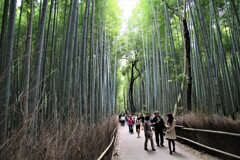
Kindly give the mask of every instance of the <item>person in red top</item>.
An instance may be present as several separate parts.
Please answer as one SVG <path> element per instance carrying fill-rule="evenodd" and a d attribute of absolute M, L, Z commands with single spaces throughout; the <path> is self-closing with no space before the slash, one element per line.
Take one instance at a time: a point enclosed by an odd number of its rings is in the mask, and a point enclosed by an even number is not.
<path fill-rule="evenodd" d="M 133 128 L 134 122 L 134 120 L 131 115 L 128 120 L 129 132 L 132 134 L 134 134 Z"/>

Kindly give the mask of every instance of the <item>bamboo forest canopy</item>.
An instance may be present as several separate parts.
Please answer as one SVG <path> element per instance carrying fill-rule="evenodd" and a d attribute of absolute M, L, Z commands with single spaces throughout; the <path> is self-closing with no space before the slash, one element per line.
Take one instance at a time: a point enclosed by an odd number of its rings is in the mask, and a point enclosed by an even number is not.
<path fill-rule="evenodd" d="M 30 132 L 34 138 L 41 127 L 48 122 L 61 122 L 65 123 L 72 120 L 81 121 L 85 121 L 90 124 L 97 122 L 108 115 L 116 112 L 117 74 L 117 47 L 116 38 L 119 33 L 121 26 L 121 11 L 116 0 L 30 0 L 21 1 L 11 0 L 0 0 L 0 34 L 0 127 L 0 146 L 3 144 L 10 132 L 21 127 L 25 124 L 29 124 L 31 129 Z"/>
<path fill-rule="evenodd" d="M 67 121 L 74 117 L 78 120 L 86 120 L 90 125 L 108 115 L 127 110 L 132 112 L 139 111 L 150 112 L 157 109 L 162 113 L 171 112 L 177 109 L 179 114 L 184 109 L 198 112 L 215 113 L 229 115 L 239 111 L 240 101 L 240 71 L 239 67 L 240 57 L 240 0 L 91 0 L 0 0 L 0 7 L 0 111 L 0 122 L 1 143 L 5 140 L 8 130 L 17 128 L 31 119 L 31 125 L 40 127 L 46 120 L 57 120 Z M 122 19 L 123 11 L 119 5 L 120 1 L 126 4 L 136 1 L 131 17 Z"/>
<path fill-rule="evenodd" d="M 124 54 L 123 58 L 127 63 L 121 71 L 125 78 L 124 82 L 127 87 L 123 88 L 124 101 L 130 111 L 151 111 L 158 110 L 163 114 L 167 112 L 173 112 L 174 106 L 178 108 L 178 114 L 185 110 L 191 110 L 196 112 L 215 113 L 229 115 L 239 111 L 240 83 L 239 57 L 240 41 L 240 23 L 239 19 L 240 13 L 240 1 L 236 0 L 139 0 L 131 16 L 128 20 L 128 26 L 125 33 L 119 39 L 119 52 Z M 184 25 L 184 20 L 186 20 L 189 33 L 190 43 L 189 47 L 190 59 L 191 60 L 187 61 Z M 188 94 L 189 86 L 191 91 L 190 98 Z M 187 105 L 190 101 L 190 106 Z"/>

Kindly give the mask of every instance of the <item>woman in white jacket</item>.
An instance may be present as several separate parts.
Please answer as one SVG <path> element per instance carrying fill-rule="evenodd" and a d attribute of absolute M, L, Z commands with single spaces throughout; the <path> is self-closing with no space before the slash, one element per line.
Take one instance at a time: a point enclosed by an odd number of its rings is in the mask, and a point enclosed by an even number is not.
<path fill-rule="evenodd" d="M 166 131 L 166 139 L 168 140 L 168 144 L 170 152 L 171 155 L 173 151 L 174 153 L 175 151 L 175 144 L 174 140 L 176 139 L 175 122 L 173 115 L 170 113 L 168 113 L 167 116 L 168 118 L 166 126 L 167 130 Z M 171 150 L 171 142 L 173 146 L 173 150 Z"/>

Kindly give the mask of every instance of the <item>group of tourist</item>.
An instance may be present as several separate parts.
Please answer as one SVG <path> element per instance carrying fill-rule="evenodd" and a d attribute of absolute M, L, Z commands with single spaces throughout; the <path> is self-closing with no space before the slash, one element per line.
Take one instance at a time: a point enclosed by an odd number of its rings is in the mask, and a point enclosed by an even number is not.
<path fill-rule="evenodd" d="M 155 111 L 153 117 L 151 117 L 151 114 L 146 114 L 145 116 L 142 114 L 136 116 L 134 115 L 130 115 L 120 114 L 119 116 L 119 120 L 122 126 L 124 126 L 126 122 L 128 125 L 130 134 L 134 134 L 134 127 L 136 124 L 136 130 L 138 138 L 140 138 L 140 133 L 141 127 L 144 131 L 145 138 L 144 147 L 144 148 L 147 152 L 148 148 L 148 141 L 150 140 L 152 151 L 156 151 L 153 140 L 153 129 L 155 133 L 155 138 L 157 146 L 161 146 L 164 147 L 164 130 L 165 132 L 165 136 L 168 141 L 168 145 L 170 154 L 172 154 L 172 152 L 175 152 L 175 144 L 174 140 L 176 139 L 175 125 L 175 121 L 173 115 L 170 113 L 167 114 L 167 123 L 165 124 L 163 119 L 160 115 L 158 111 Z"/>

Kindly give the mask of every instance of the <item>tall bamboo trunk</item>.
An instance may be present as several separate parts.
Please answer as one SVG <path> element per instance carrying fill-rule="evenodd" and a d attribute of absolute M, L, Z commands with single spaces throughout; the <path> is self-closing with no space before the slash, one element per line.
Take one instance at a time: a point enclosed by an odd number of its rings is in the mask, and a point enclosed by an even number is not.
<path fill-rule="evenodd" d="M 24 85 L 23 100 L 24 116 L 24 120 L 26 124 L 27 121 L 29 116 L 28 113 L 28 107 L 29 91 L 29 87 L 30 69 L 30 64 L 32 48 L 32 29 L 33 5 L 33 1 L 31 1 L 30 4 L 31 6 L 30 11 L 30 15 L 28 25 L 27 35 L 26 48 L 24 62 L 23 61 L 24 67 L 23 77 L 24 79 Z"/>
<path fill-rule="evenodd" d="M 5 45 L 6 41 L 4 40 L 6 37 L 7 30 L 7 26 L 8 22 L 7 23 L 8 18 L 8 14 L 9 8 L 10 0 L 5 0 L 4 3 L 4 8 L 2 21 L 0 40 L 0 79 L 2 79 L 3 75 L 2 73 L 6 70 L 5 69 L 3 65 L 4 64 L 4 60 L 5 56 L 4 58 Z"/>
<path fill-rule="evenodd" d="M 7 33 L 8 37 L 7 42 L 6 52 L 3 52 L 5 64 L 4 62 L 3 67 L 7 71 L 2 75 L 4 80 L 0 81 L 0 106 L 1 113 L 0 116 L 1 123 L 0 121 L 0 146 L 1 144 L 2 146 L 6 139 L 7 133 L 8 119 L 9 101 L 11 93 L 11 89 L 10 91 L 11 85 L 11 77 L 12 77 L 11 73 L 12 59 L 13 52 L 14 32 L 15 27 L 16 9 L 16 1 L 11 1 L 10 8 L 9 18 L 8 27 L 8 31 Z M 0 159 L 4 159 L 3 155 L 0 152 Z"/>
<path fill-rule="evenodd" d="M 184 34 L 185 45 L 186 59 L 187 75 L 187 108 L 190 112 L 192 108 L 192 99 L 191 101 L 192 95 L 191 97 L 192 93 L 192 81 L 191 64 L 191 57 L 190 52 L 191 54 L 190 47 L 190 37 L 188 28 L 186 19 L 183 19 L 183 20 Z"/>
<path fill-rule="evenodd" d="M 36 53 L 35 58 L 34 68 L 32 80 L 32 84 L 30 87 L 31 93 L 30 91 L 29 102 L 29 113 L 32 119 L 31 124 L 30 130 L 32 138 L 31 145 L 35 145 L 34 144 L 36 140 L 35 137 L 37 133 L 38 125 L 38 105 L 40 102 L 40 94 L 41 96 L 40 89 L 40 82 L 42 82 L 41 78 L 42 68 L 43 67 L 42 64 L 43 50 L 44 38 L 45 26 L 46 16 L 48 4 L 48 0 L 44 0 L 42 9 L 41 16 L 39 23 L 37 44 L 35 52 Z"/>

